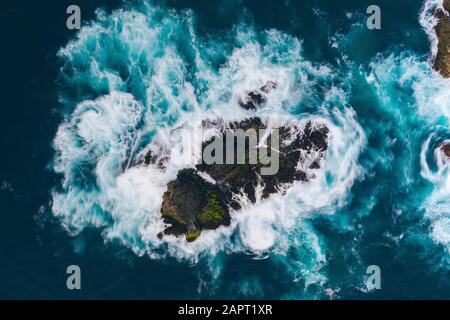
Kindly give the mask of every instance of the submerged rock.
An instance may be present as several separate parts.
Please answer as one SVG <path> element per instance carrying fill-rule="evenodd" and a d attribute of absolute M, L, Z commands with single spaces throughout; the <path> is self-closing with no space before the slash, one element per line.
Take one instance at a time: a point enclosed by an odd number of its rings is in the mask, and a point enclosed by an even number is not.
<path fill-rule="evenodd" d="M 262 188 L 260 198 L 267 198 L 271 194 L 279 191 L 280 186 L 293 183 L 295 181 L 308 181 L 309 177 L 305 170 L 320 168 L 320 162 L 323 157 L 328 145 L 328 128 L 308 122 L 302 132 L 296 131 L 289 127 L 279 127 L 279 150 L 270 150 L 272 136 L 268 137 L 266 141 L 269 151 L 279 153 L 279 168 L 277 173 L 272 175 L 261 175 L 261 170 L 264 166 L 259 156 L 256 163 L 251 164 L 248 160 L 252 151 L 247 144 L 245 150 L 245 164 L 219 164 L 206 164 L 202 162 L 193 169 L 186 169 L 179 172 L 176 179 L 170 182 L 164 195 L 161 212 L 165 221 L 169 226 L 162 234 L 184 235 L 188 241 L 194 241 L 204 229 L 215 229 L 222 225 L 226 226 L 230 224 L 230 208 L 237 210 L 241 207 L 239 202 L 234 195 L 244 193 L 251 202 L 256 202 L 258 196 L 256 190 L 258 185 Z M 225 128 L 231 130 L 266 129 L 266 125 L 258 118 L 251 118 L 242 121 L 229 123 Z M 203 150 L 217 137 L 203 143 Z M 215 122 L 203 122 L 209 125 Z M 233 153 L 236 161 L 237 153 Z M 218 138 L 224 138 L 223 134 Z"/>
<path fill-rule="evenodd" d="M 436 27 L 436 34 L 438 38 L 438 50 L 434 66 L 436 70 L 440 72 L 442 76 L 447 78 L 450 77 L 450 0 L 444 0 L 443 2 L 444 8 L 446 12 L 441 11 L 441 10 L 436 13 L 436 15 L 439 21 Z"/>
<path fill-rule="evenodd" d="M 273 81 L 268 81 L 268 82 L 257 90 L 253 90 L 247 93 L 247 95 L 243 101 L 239 101 L 240 106 L 245 109 L 248 110 L 252 110 L 263 104 L 266 100 L 265 95 L 269 93 L 274 89 L 277 87 L 277 82 Z"/>

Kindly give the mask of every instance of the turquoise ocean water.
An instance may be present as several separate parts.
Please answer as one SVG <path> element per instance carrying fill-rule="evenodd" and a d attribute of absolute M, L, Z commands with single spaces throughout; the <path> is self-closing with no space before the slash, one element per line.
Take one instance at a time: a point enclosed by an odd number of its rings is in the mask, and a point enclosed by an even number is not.
<path fill-rule="evenodd" d="M 12 50 L 3 53 L 6 73 L 2 123 L 1 194 L 1 267 L 0 298 L 181 298 L 329 299 L 450 298 L 450 186 L 449 163 L 439 150 L 440 143 L 450 140 L 450 84 L 430 67 L 435 53 L 432 12 L 441 1 L 377 1 L 382 13 L 382 30 L 368 30 L 366 8 L 374 1 L 261 1 L 227 0 L 221 1 L 143 1 L 80 4 L 87 16 L 79 33 L 54 27 L 65 23 L 64 4 L 54 7 L 4 6 L 5 24 L 14 26 L 6 36 Z M 159 212 L 161 196 L 181 166 L 171 161 L 166 171 L 133 167 L 131 163 L 158 141 L 169 154 L 179 149 L 181 137 L 167 138 L 178 126 L 196 126 L 202 119 L 219 116 L 232 121 L 257 114 L 272 121 L 320 121 L 330 128 L 330 143 L 324 164 L 310 183 L 295 184 L 285 195 L 278 194 L 233 213 L 231 227 L 205 232 L 197 241 L 188 244 L 184 239 L 156 237 L 163 227 Z M 258 87 L 270 80 L 279 83 L 262 110 L 243 112 L 236 103 L 245 91 Z M 65 288 L 65 267 L 77 263 L 83 271 L 83 291 L 71 292 Z M 382 277 L 381 290 L 369 290 L 365 282 L 367 266 L 379 265 Z M 23 42 L 31 30 L 37 34 L 35 42 Z"/>

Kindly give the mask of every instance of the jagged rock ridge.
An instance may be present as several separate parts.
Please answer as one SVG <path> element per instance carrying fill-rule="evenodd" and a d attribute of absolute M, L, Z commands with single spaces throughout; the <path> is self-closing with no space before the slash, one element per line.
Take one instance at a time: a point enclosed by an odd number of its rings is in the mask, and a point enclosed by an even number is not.
<path fill-rule="evenodd" d="M 278 128 L 278 149 L 271 146 L 276 144 L 271 134 L 265 140 L 269 157 L 275 152 L 278 154 L 278 170 L 275 174 L 267 175 L 261 175 L 262 168 L 267 167 L 267 163 L 261 159 L 260 154 L 256 153 L 256 161 L 249 161 L 250 157 L 255 156 L 255 148 L 251 148 L 248 140 L 245 145 L 245 164 L 238 164 L 236 151 L 233 164 L 207 164 L 203 160 L 192 169 L 185 169 L 178 172 L 176 179 L 168 183 L 167 190 L 163 195 L 161 211 L 162 216 L 168 227 L 158 236 L 171 235 L 179 236 L 184 235 L 188 241 L 193 241 L 200 236 L 202 230 L 216 228 L 229 225 L 231 221 L 230 209 L 238 210 L 242 207 L 235 195 L 244 193 L 251 202 L 256 202 L 258 197 L 267 198 L 272 194 L 280 191 L 281 186 L 288 186 L 295 181 L 308 181 L 312 176 L 310 172 L 320 168 L 320 164 L 328 147 L 328 138 L 329 130 L 326 126 L 309 121 L 302 130 L 296 130 L 288 125 Z M 203 152 L 216 138 L 225 139 L 225 131 L 234 132 L 242 128 L 242 132 L 252 129 L 256 132 L 268 129 L 266 124 L 258 116 L 226 124 L 207 119 L 203 121 L 203 127 L 208 128 L 219 125 L 222 130 L 219 135 L 203 142 L 202 147 Z M 277 87 L 276 82 L 270 81 L 259 89 L 248 92 L 245 100 L 239 104 L 246 109 L 255 109 L 262 106 L 266 99 L 265 95 Z M 144 164 L 154 164 L 164 170 L 164 161 L 150 151 L 144 158 Z M 223 143 L 223 154 L 225 155 L 227 151 Z M 257 186 L 261 186 L 260 193 L 257 192 Z"/>

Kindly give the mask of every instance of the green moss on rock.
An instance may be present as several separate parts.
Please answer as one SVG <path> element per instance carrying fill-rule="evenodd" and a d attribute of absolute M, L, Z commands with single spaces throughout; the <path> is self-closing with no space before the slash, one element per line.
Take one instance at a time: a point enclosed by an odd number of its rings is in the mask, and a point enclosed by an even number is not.
<path fill-rule="evenodd" d="M 207 205 L 202 212 L 198 217 L 200 224 L 206 228 L 215 229 L 220 225 L 223 220 L 225 213 L 225 211 L 220 203 L 216 194 L 212 192 L 209 196 Z"/>
<path fill-rule="evenodd" d="M 188 242 L 192 242 L 198 238 L 200 236 L 201 232 L 200 230 L 196 230 L 189 232 L 185 234 L 186 239 Z"/>
<path fill-rule="evenodd" d="M 187 222 L 180 214 L 173 210 L 162 210 L 161 212 L 163 217 L 171 219 L 181 224 L 187 224 Z"/>

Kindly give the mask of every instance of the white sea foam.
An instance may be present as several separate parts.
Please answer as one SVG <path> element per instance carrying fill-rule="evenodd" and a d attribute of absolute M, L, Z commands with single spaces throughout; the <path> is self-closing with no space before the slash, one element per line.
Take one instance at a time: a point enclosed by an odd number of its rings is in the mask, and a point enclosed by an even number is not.
<path fill-rule="evenodd" d="M 437 52 L 438 48 L 438 39 L 436 33 L 435 28 L 439 20 L 436 18 L 436 14 L 439 9 L 445 12 L 443 8 L 443 0 L 425 0 L 419 15 L 419 21 L 422 27 L 427 34 L 431 44 L 431 61 L 433 62 L 436 57 Z"/>
<path fill-rule="evenodd" d="M 449 191 L 448 161 L 439 146 L 446 140 L 444 132 L 448 132 L 450 121 L 450 80 L 442 77 L 432 70 L 430 63 L 412 54 L 403 54 L 399 56 L 391 55 L 385 58 L 380 58 L 371 64 L 373 71 L 368 80 L 376 89 L 383 107 L 399 121 L 397 134 L 405 143 L 405 147 L 410 149 L 412 155 L 418 154 L 417 150 L 421 147 L 420 155 L 417 160 L 413 157 L 408 157 L 402 164 L 404 170 L 402 183 L 406 186 L 410 186 L 416 174 L 414 167 L 415 161 L 420 161 L 421 169 L 421 176 L 432 183 L 433 192 L 421 203 L 416 204 L 426 212 L 425 217 L 432 225 L 430 232 L 431 237 L 440 244 L 448 237 L 444 233 L 447 224 L 448 210 L 450 204 Z M 425 131 L 429 133 L 422 146 L 418 145 L 423 138 L 421 130 L 410 130 L 409 128 L 419 126 Z M 429 190 L 413 190 L 417 195 L 429 193 Z M 434 156 L 430 161 L 430 153 Z M 433 166 L 429 162 L 433 160 Z M 397 158 L 397 162 L 402 160 Z"/>
<path fill-rule="evenodd" d="M 432 134 L 425 142 L 422 147 L 421 154 L 421 175 L 434 184 L 434 189 L 432 193 L 424 204 L 427 219 L 431 220 L 431 236 L 436 242 L 444 244 L 450 252 L 450 218 L 449 214 L 450 198 L 450 160 L 443 151 L 441 145 L 437 146 L 434 151 L 434 161 L 437 167 L 435 170 L 431 170 L 426 156 L 430 149 L 433 136 Z M 443 143 L 450 143 L 450 140 L 444 140 Z"/>

